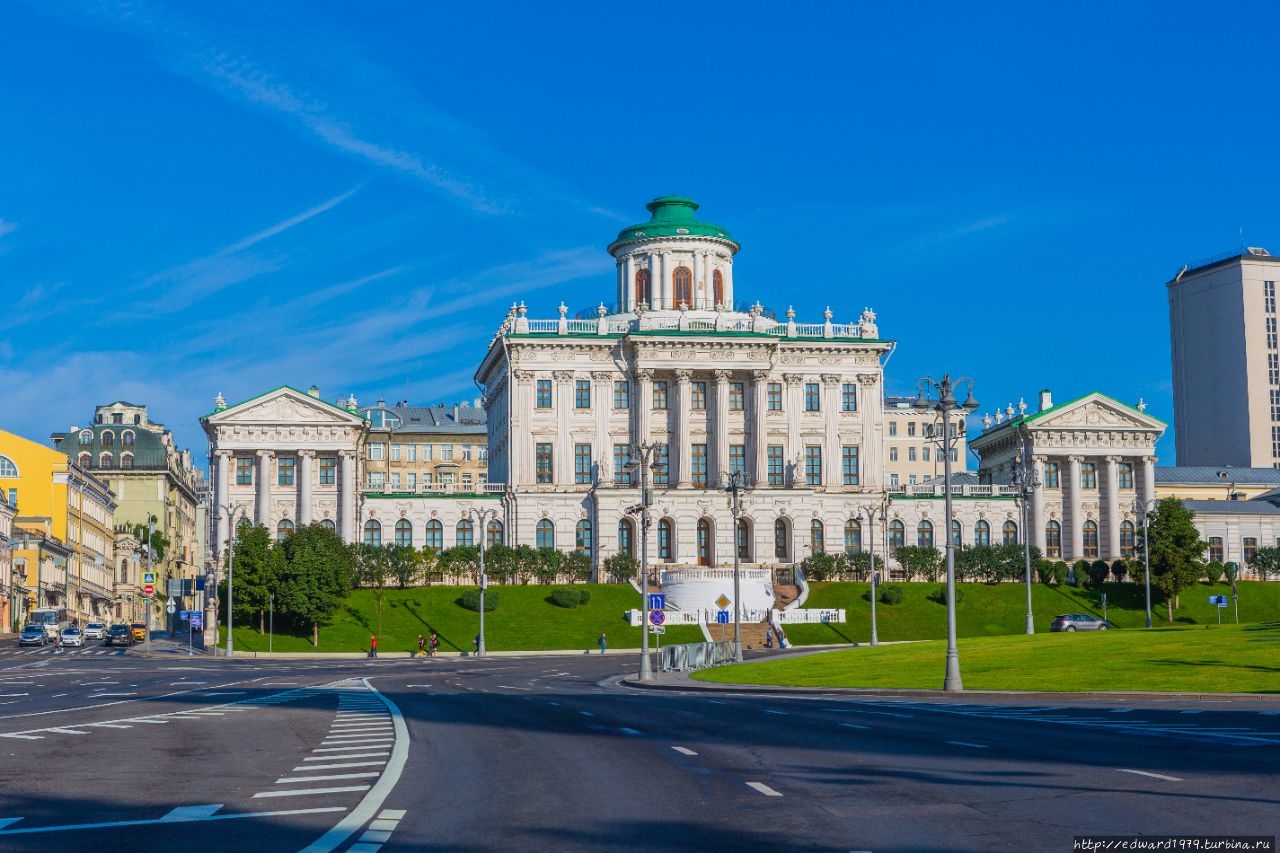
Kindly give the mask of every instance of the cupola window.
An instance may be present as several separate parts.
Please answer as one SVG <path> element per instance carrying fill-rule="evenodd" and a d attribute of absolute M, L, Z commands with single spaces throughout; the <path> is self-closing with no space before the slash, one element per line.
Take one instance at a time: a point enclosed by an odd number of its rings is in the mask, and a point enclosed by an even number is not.
<path fill-rule="evenodd" d="M 635 273 L 635 298 L 637 304 L 650 302 L 650 275 L 649 270 L 641 268 Z"/>
<path fill-rule="evenodd" d="M 725 304 L 724 299 L 724 291 L 723 276 L 720 270 L 713 271 L 713 297 L 714 305 L 721 306 Z"/>
<path fill-rule="evenodd" d="M 688 267 L 680 266 L 674 270 L 674 294 L 676 307 L 682 306 L 693 307 L 692 292 L 692 273 Z"/>

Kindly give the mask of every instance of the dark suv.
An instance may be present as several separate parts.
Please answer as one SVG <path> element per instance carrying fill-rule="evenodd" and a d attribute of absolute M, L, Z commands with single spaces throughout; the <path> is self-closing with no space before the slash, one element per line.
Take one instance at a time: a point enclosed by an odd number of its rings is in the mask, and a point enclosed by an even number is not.
<path fill-rule="evenodd" d="M 106 631 L 104 643 L 107 646 L 119 645 L 127 647 L 133 644 L 133 634 L 129 625 L 124 623 L 114 623 Z"/>

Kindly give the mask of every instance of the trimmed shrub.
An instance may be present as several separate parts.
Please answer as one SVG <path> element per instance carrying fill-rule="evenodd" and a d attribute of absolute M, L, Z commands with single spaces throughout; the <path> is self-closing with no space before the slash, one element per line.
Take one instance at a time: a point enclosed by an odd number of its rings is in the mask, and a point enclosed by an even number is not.
<path fill-rule="evenodd" d="M 1110 566 L 1104 561 L 1099 559 L 1089 564 L 1087 571 L 1090 583 L 1096 587 L 1101 586 L 1106 580 L 1110 572 Z"/>
<path fill-rule="evenodd" d="M 1129 560 L 1122 558 L 1115 560 L 1111 566 L 1111 572 L 1112 576 L 1116 582 L 1120 582 L 1124 581 L 1129 571 Z"/>
<path fill-rule="evenodd" d="M 555 588 L 549 597 L 551 602 L 557 606 L 569 609 L 574 608 L 581 604 L 585 604 L 590 598 L 589 592 L 584 589 L 572 588 Z"/>
<path fill-rule="evenodd" d="M 1225 573 L 1225 568 L 1220 562 L 1212 561 L 1205 565 L 1205 577 L 1211 585 L 1217 584 L 1222 580 Z"/>
<path fill-rule="evenodd" d="M 585 605 L 589 603 L 591 596 L 590 591 L 585 588 L 578 588 L 577 590 L 579 598 L 579 605 Z"/>
<path fill-rule="evenodd" d="M 1068 574 L 1068 567 L 1064 561 L 1059 560 L 1054 562 L 1052 571 L 1054 582 L 1059 586 L 1065 586 Z"/>
<path fill-rule="evenodd" d="M 1036 565 L 1036 569 L 1039 582 L 1044 585 L 1048 585 L 1053 581 L 1054 575 L 1054 563 L 1047 559 L 1040 559 Z"/>
<path fill-rule="evenodd" d="M 474 612 L 480 612 L 480 593 L 478 589 L 464 590 L 456 602 L 460 606 Z M 485 613 L 497 609 L 499 601 L 499 594 L 494 588 L 490 588 L 485 591 L 484 606 Z"/>
<path fill-rule="evenodd" d="M 1071 585 L 1077 587 L 1081 587 L 1085 585 L 1089 576 L 1089 562 L 1085 560 L 1081 559 L 1074 562 L 1068 575 Z"/>
<path fill-rule="evenodd" d="M 896 584 L 886 584 L 879 587 L 879 592 L 878 599 L 880 603 L 887 605 L 892 605 L 900 603 L 903 599 L 903 592 L 901 587 Z"/>
<path fill-rule="evenodd" d="M 929 595 L 929 599 L 943 605 L 947 604 L 947 587 L 944 585 L 937 590 Z M 957 585 L 956 590 L 956 605 L 962 603 L 965 595 L 963 587 Z"/>

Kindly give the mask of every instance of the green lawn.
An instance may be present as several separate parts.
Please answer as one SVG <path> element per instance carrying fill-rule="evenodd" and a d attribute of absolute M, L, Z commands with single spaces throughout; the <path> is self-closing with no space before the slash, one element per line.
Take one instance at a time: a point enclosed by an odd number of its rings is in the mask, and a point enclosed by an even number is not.
<path fill-rule="evenodd" d="M 961 583 L 962 597 L 956 605 L 958 637 L 974 637 L 1025 634 L 1026 589 L 1024 584 Z M 846 624 L 785 625 L 789 639 L 796 645 L 863 643 L 870 641 L 870 603 L 862 598 L 869 586 L 864 583 L 814 583 L 806 608 L 844 608 L 847 612 Z M 877 633 L 880 641 L 946 638 L 946 607 L 928 598 L 942 583 L 901 583 L 905 599 L 895 606 L 877 604 Z M 1032 587 L 1035 632 L 1047 632 L 1052 618 L 1059 613 L 1080 612 L 1103 616 L 1098 590 L 1080 588 L 1048 586 L 1036 583 Z M 1129 582 L 1106 584 L 1102 590 L 1108 598 L 1107 618 L 1122 629 L 1145 627 L 1144 585 Z M 1243 582 L 1238 585 L 1240 623 L 1255 623 L 1280 617 L 1280 583 Z M 1218 584 L 1212 587 L 1202 583 L 1183 592 L 1173 625 L 1217 625 L 1218 608 L 1208 605 L 1209 595 L 1230 594 L 1230 585 Z M 1153 626 L 1168 626 L 1165 608 L 1158 591 L 1153 590 Z M 1235 612 L 1230 606 L 1220 612 L 1224 624 L 1234 624 Z"/>
<path fill-rule="evenodd" d="M 609 648 L 640 648 L 640 629 L 626 625 L 624 611 L 640 607 L 640 595 L 627 585 L 584 585 L 592 593 L 589 603 L 569 610 L 549 603 L 552 586 L 505 586 L 489 587 L 500 596 L 498 609 L 486 613 L 486 648 L 492 651 L 581 649 L 599 651 L 595 641 L 603 631 L 607 634 Z M 478 629 L 478 614 L 455 603 L 465 587 L 435 586 L 385 591 L 379 646 L 381 654 L 416 651 L 416 635 L 438 632 L 443 653 L 469 652 Z M 377 618 L 373 591 L 355 590 L 327 625 L 321 625 L 319 649 L 311 646 L 309 629 L 289 630 L 277 619 L 273 650 L 289 652 L 355 652 L 367 650 L 371 634 L 377 630 Z M 258 618 L 236 613 L 235 642 L 236 651 L 267 651 L 268 637 L 257 632 Z M 671 626 L 662 638 L 662 644 L 702 642 L 701 631 L 695 626 Z"/>
<path fill-rule="evenodd" d="M 1257 624 L 1129 630 L 968 638 L 958 642 L 963 683 L 966 689 L 1061 692 L 1107 691 L 1280 693 L 1280 621 Z M 699 672 L 692 677 L 707 682 L 760 684 L 780 686 L 942 689 L 945 671 L 946 641 L 928 642 L 838 650 L 773 661 L 727 666 Z"/>

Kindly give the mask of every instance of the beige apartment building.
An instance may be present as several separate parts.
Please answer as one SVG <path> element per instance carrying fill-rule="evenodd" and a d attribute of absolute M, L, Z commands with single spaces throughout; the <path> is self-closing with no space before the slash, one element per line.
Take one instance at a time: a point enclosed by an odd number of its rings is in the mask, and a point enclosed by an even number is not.
<path fill-rule="evenodd" d="M 1280 278 L 1280 261 L 1264 249 L 1252 248 L 1183 268 L 1167 285 L 1169 303 L 1174 397 L 1176 454 L 1178 466 L 1280 467 L 1280 334 L 1277 329 L 1276 283 Z"/>
<path fill-rule="evenodd" d="M 944 460 L 937 442 L 928 437 L 931 425 L 935 430 L 940 429 L 940 416 L 933 411 L 919 412 L 913 407 L 916 397 L 885 396 L 884 401 L 883 461 L 884 467 L 884 486 L 889 489 L 920 484 L 944 476 Z M 953 475 L 967 471 L 966 439 L 962 430 L 957 436 L 957 424 L 954 420 L 950 427 L 955 440 L 951 450 Z"/>
<path fill-rule="evenodd" d="M 369 425 L 366 448 L 364 491 L 368 494 L 447 494 L 483 491 L 488 481 L 487 429 L 485 411 L 478 400 L 473 404 L 466 402 L 453 405 L 412 406 L 406 401 L 389 406 L 381 399 L 375 406 L 361 410 Z"/>

